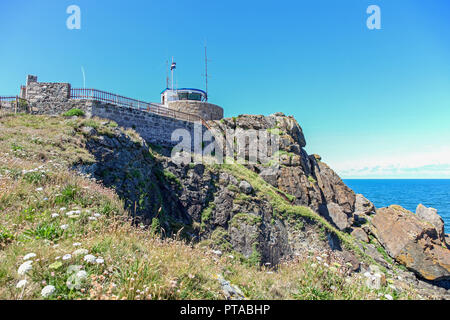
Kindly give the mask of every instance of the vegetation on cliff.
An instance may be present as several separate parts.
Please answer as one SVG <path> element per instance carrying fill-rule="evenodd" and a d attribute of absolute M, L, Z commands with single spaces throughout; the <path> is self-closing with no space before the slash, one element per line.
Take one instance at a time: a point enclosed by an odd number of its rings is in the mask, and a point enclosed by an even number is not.
<path fill-rule="evenodd" d="M 351 272 L 352 264 L 336 262 L 333 251 L 306 250 L 289 261 L 281 260 L 276 269 L 269 264 L 252 263 L 261 259 L 258 243 L 251 246 L 249 256 L 233 250 L 227 238 L 231 235 L 221 227 L 211 229 L 213 216 L 218 208 L 209 201 L 203 205 L 203 212 L 191 226 L 169 219 L 170 206 L 166 203 L 153 211 L 148 222 L 136 215 L 139 198 L 129 203 L 113 184 L 78 172 L 101 162 L 99 155 L 93 152 L 93 144 L 112 137 L 126 136 L 140 156 L 143 146 L 149 151 L 141 157 L 153 165 L 154 180 L 141 186 L 149 188 L 147 198 L 163 197 L 159 188 L 167 187 L 166 192 L 177 194 L 185 179 L 156 164 L 159 155 L 147 147 L 134 131 L 119 129 L 114 122 L 94 119 L 22 115 L 1 115 L 0 123 L 0 299 L 221 299 L 229 297 L 218 280 L 222 276 L 248 299 L 364 299 L 411 298 L 418 297 L 412 288 L 398 291 L 387 285 L 374 289 L 369 288 L 363 275 Z M 229 174 L 235 178 L 248 180 L 256 191 L 255 202 L 267 201 L 277 212 L 272 223 L 278 223 L 276 219 L 290 220 L 295 228 L 305 229 L 303 223 L 313 219 L 315 225 L 311 231 L 323 230 L 324 237 L 331 232 L 339 237 L 350 250 L 357 252 L 350 237 L 337 230 L 321 217 L 307 208 L 292 204 L 289 195 L 270 185 L 243 166 L 224 165 L 206 168 L 212 175 Z M 261 217 L 249 216 L 247 212 L 243 212 L 233 221 L 248 230 L 263 222 Z M 205 238 L 196 239 L 183 236 L 184 231 L 196 232 L 195 223 L 204 223 Z M 138 185 L 144 181 L 140 170 L 131 168 L 123 175 Z M 210 249 L 213 241 L 221 242 L 220 251 Z M 174 231 L 170 237 L 163 230 L 168 223 Z M 117 179 L 105 173 L 109 182 Z M 198 167 L 184 168 L 192 173 Z M 242 193 L 235 189 L 235 195 Z"/>

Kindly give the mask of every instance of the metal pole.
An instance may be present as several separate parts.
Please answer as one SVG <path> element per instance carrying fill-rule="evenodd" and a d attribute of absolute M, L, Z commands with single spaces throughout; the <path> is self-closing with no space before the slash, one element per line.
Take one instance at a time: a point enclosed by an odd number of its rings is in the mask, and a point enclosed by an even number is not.
<path fill-rule="evenodd" d="M 205 72 L 206 88 L 206 101 L 208 101 L 208 75 L 207 58 L 207 47 L 205 43 Z"/>
<path fill-rule="evenodd" d="M 174 88 L 173 70 L 173 67 L 171 66 L 171 82 L 172 92 Z M 174 60 L 172 56 L 172 65 L 173 65 Z"/>

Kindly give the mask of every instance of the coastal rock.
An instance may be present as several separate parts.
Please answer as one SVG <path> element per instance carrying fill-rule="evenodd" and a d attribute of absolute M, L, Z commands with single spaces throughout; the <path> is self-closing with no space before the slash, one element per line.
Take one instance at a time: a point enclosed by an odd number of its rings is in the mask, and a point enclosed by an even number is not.
<path fill-rule="evenodd" d="M 369 239 L 366 233 L 363 229 L 359 228 L 354 228 L 354 229 L 351 233 L 352 236 L 361 241 L 368 243 L 369 241 Z"/>
<path fill-rule="evenodd" d="M 325 206 L 321 206 L 321 210 L 320 213 L 325 216 L 329 218 L 336 226 L 339 230 L 344 230 L 350 227 L 350 223 L 348 222 L 348 218 L 347 216 L 343 211 L 340 206 L 335 203 L 330 203 Z"/>
<path fill-rule="evenodd" d="M 444 224 L 443 219 L 438 215 L 437 210 L 437 209 L 425 207 L 424 205 L 420 204 L 419 204 L 416 209 L 416 214 L 420 219 L 430 223 L 434 226 L 438 234 L 438 236 L 441 241 L 445 241 Z"/>
<path fill-rule="evenodd" d="M 355 199 L 355 214 L 359 214 L 370 215 L 375 214 L 375 207 L 372 202 L 367 199 L 361 194 L 356 194 Z"/>
<path fill-rule="evenodd" d="M 219 121 L 208 121 L 217 143 L 221 147 L 226 146 L 233 147 L 232 143 L 224 141 L 225 133 L 235 130 L 234 134 L 237 141 L 245 141 L 244 136 L 250 134 L 250 130 L 266 131 L 272 139 L 276 141 L 277 148 L 269 148 L 264 152 L 259 151 L 259 163 L 250 168 L 257 173 L 267 182 L 286 193 L 295 196 L 294 204 L 306 206 L 317 212 L 320 206 L 334 203 L 338 205 L 344 213 L 348 215 L 351 224 L 355 207 L 355 193 L 347 187 L 337 174 L 323 162 L 321 157 L 315 154 L 310 155 L 303 149 L 306 145 L 306 141 L 300 126 L 294 118 L 281 113 L 277 113 L 269 116 L 257 115 L 241 115 L 237 117 L 223 119 Z M 247 157 L 255 144 L 246 143 L 243 153 Z"/>
<path fill-rule="evenodd" d="M 439 280 L 450 279 L 450 249 L 444 248 L 444 244 L 440 240 L 434 226 L 421 220 L 411 212 L 399 206 L 393 205 L 389 207 L 379 209 L 373 218 L 372 223 L 375 228 L 375 235 L 391 257 L 411 270 L 421 277 L 427 280 Z"/>
<path fill-rule="evenodd" d="M 373 272 L 375 271 L 370 270 L 370 271 L 365 272 L 364 275 L 366 278 L 366 284 L 369 288 L 377 290 L 381 289 L 382 287 L 386 285 L 386 278 L 384 274 L 382 272 L 378 271 Z"/>
<path fill-rule="evenodd" d="M 387 262 L 384 258 L 384 257 L 377 249 L 373 244 L 369 244 L 364 248 L 365 247 L 362 248 L 367 255 L 373 258 L 376 262 L 385 267 L 388 267 L 389 264 Z"/>
<path fill-rule="evenodd" d="M 241 191 L 248 195 L 249 194 L 251 194 L 253 190 L 253 188 L 249 182 L 248 184 L 248 182 L 244 180 L 240 182 L 239 187 Z"/>
<path fill-rule="evenodd" d="M 327 165 L 321 161 L 317 162 L 314 157 L 310 157 L 310 159 L 314 159 L 313 162 L 313 171 L 319 188 L 325 198 L 326 203 L 335 203 L 339 205 L 346 214 L 352 214 L 354 211 L 355 202 L 356 198 L 355 193 L 349 188 L 345 184 L 337 174 Z"/>

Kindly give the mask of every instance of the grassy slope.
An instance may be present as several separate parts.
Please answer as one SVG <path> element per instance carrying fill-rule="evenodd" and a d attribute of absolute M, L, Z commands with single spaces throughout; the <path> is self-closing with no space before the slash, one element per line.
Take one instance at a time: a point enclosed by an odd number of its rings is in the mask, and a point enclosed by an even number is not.
<path fill-rule="evenodd" d="M 376 299 L 379 293 L 387 293 L 396 296 L 388 287 L 375 292 L 368 289 L 358 275 L 345 280 L 343 267 L 338 266 L 328 267 L 315 260 L 315 257 L 305 256 L 284 264 L 275 272 L 252 266 L 241 259 L 226 254 L 219 258 L 207 249 L 171 239 L 162 240 L 152 230 L 132 226 L 123 207 L 123 203 L 114 192 L 67 169 L 74 163 L 95 161 L 84 148 L 85 138 L 78 128 L 84 123 L 98 128 L 99 132 L 107 133 L 109 124 L 102 124 L 99 120 L 67 119 L 56 117 L 18 115 L 0 117 L 0 299 L 39 299 L 41 289 L 48 283 L 57 287 L 52 299 L 224 299 L 217 276 L 222 275 L 233 284 L 238 286 L 249 299 Z M 78 265 L 88 273 L 88 277 L 78 289 L 69 289 L 66 284 L 71 275 L 68 271 L 71 265 Z M 80 248 L 87 249 L 89 253 L 105 260 L 102 264 L 89 264 L 83 260 L 83 255 L 65 260 L 61 257 Z M 25 255 L 32 252 L 36 254 L 32 269 L 24 276 L 18 275 L 17 271 Z M 260 179 L 254 186 L 262 192 L 275 192 Z M 249 173 L 229 166 L 223 169 L 248 177 Z M 16 289 L 16 282 L 26 278 L 28 282 L 24 289 Z M 276 207 L 295 213 L 297 209 L 278 203 Z M 82 211 L 69 217 L 64 213 L 73 210 Z M 62 230 L 61 225 L 67 225 L 68 229 Z M 58 217 L 52 217 L 52 213 L 59 213 Z M 273 201 L 281 201 L 276 196 Z M 410 297 L 404 294 L 400 298 Z"/>

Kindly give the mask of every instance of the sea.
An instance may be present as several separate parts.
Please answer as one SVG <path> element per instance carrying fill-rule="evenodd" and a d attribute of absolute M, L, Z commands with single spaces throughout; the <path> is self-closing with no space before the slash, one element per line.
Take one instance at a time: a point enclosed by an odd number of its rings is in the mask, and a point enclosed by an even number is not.
<path fill-rule="evenodd" d="M 345 184 L 349 187 L 356 193 L 362 194 L 373 203 L 375 207 L 380 208 L 395 204 L 399 205 L 415 213 L 416 206 L 420 203 L 428 207 L 432 207 L 438 210 L 438 214 L 443 218 L 445 226 L 445 232 L 450 234 L 450 179 L 344 179 Z"/>

